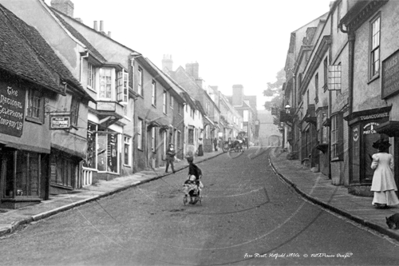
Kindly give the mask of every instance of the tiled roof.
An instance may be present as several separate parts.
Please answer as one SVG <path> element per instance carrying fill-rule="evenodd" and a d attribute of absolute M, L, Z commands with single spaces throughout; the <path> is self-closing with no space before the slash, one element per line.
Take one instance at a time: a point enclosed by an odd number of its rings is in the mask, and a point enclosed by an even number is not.
<path fill-rule="evenodd" d="M 51 11 L 52 9 L 54 15 L 58 18 L 65 28 L 77 39 L 86 46 L 86 47 L 97 59 L 101 61 L 106 62 L 106 59 L 102 56 L 100 52 L 94 48 L 92 44 L 82 35 L 74 28 L 63 19 L 58 13 L 56 9 L 51 8 Z"/>
<path fill-rule="evenodd" d="M 48 50 L 52 51 L 51 47 L 47 46 L 33 47 L 33 45 L 41 43 L 40 38 L 45 44 L 45 42 L 37 31 L 32 27 L 28 25 L 17 17 L 11 12 L 5 8 L 0 3 L 0 68 L 12 74 L 17 75 L 24 79 L 37 84 L 58 93 L 63 93 L 63 88 L 60 86 L 59 77 L 52 67 L 49 66 L 53 61 L 47 58 Z"/>

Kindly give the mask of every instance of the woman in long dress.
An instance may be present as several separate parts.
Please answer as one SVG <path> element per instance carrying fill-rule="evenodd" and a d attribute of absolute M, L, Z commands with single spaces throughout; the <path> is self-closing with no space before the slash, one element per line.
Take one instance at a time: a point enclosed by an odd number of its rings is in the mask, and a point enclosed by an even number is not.
<path fill-rule="evenodd" d="M 397 186 L 396 186 L 392 170 L 394 166 L 393 157 L 388 151 L 390 144 L 387 140 L 379 140 L 372 145 L 380 151 L 377 153 L 372 155 L 372 161 L 371 168 L 375 169 L 373 177 L 371 189 L 374 193 L 372 204 L 378 208 L 385 208 L 391 206 L 398 205 L 399 201 L 395 191 L 397 191 Z"/>

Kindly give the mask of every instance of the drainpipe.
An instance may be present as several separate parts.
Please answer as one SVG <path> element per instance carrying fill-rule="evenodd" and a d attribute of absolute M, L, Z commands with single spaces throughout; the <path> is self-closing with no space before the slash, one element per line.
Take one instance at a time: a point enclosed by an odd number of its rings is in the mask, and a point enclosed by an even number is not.
<path fill-rule="evenodd" d="M 355 32 L 351 30 L 347 30 L 343 29 L 343 25 L 344 24 L 340 23 L 340 30 L 344 33 L 348 33 L 348 67 L 348 112 L 349 118 L 353 111 L 353 103 L 354 71 L 354 58 L 355 36 Z M 353 177 L 352 171 L 353 159 L 351 155 L 352 153 L 353 145 L 351 141 L 352 137 L 352 132 L 349 127 L 349 120 L 348 123 L 348 149 L 349 171 L 349 180 L 346 181 L 350 184 Z M 344 182 L 345 184 L 345 179 Z"/>

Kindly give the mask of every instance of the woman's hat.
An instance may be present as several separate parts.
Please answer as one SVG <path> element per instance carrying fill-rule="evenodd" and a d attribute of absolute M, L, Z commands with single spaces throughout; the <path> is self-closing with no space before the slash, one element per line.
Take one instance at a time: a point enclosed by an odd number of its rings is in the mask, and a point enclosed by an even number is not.
<path fill-rule="evenodd" d="M 376 149 L 381 150 L 387 149 L 392 145 L 390 144 L 388 139 L 381 139 L 377 140 L 377 141 L 373 143 L 372 147 Z"/>

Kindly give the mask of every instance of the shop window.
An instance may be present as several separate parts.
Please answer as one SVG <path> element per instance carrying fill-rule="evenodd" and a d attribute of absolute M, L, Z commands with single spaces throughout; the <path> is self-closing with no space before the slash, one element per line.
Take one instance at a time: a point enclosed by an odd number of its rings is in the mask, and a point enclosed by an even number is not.
<path fill-rule="evenodd" d="M 98 143 L 97 158 L 97 167 L 98 171 L 116 173 L 118 173 L 118 137 L 117 133 L 103 132 L 105 133 L 99 132 L 97 134 Z"/>
<path fill-rule="evenodd" d="M 44 117 L 44 99 L 42 94 L 43 93 L 39 91 L 34 89 L 29 89 L 28 94 L 28 99 L 27 118 L 28 120 L 40 123 L 43 123 Z"/>
<path fill-rule="evenodd" d="M 84 162 L 84 166 L 90 168 L 96 168 L 96 137 L 97 125 L 94 124 L 89 122 L 88 124 L 87 133 L 87 148 L 86 159 Z"/>
<path fill-rule="evenodd" d="M 37 153 L 21 151 L 15 151 L 9 153 L 7 160 L 6 169 L 7 173 L 6 180 L 6 187 L 5 196 L 10 198 L 19 197 L 40 197 L 40 182 L 41 160 L 41 155 Z M 14 177 L 14 169 L 16 171 L 15 180 Z"/>
<path fill-rule="evenodd" d="M 50 166 L 51 170 L 50 175 L 51 184 L 69 188 L 73 188 L 73 184 L 75 180 L 78 165 L 75 160 L 67 156 L 60 153 L 55 153 L 55 152 L 51 155 Z"/>

